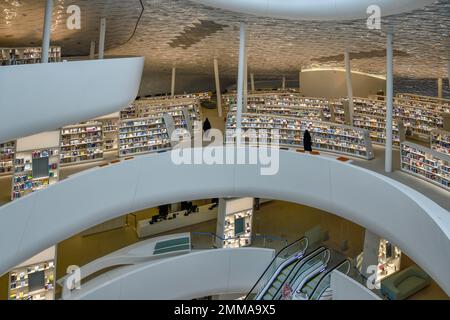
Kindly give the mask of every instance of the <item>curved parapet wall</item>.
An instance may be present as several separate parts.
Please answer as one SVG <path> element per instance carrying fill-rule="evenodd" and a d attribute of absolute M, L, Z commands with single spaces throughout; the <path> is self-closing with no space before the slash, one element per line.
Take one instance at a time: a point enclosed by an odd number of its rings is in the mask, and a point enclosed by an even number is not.
<path fill-rule="evenodd" d="M 192 0 L 195 2 L 222 9 L 248 14 L 267 17 L 300 20 L 335 20 L 366 19 L 370 16 L 367 12 L 369 7 L 375 5 L 381 9 L 381 16 L 387 16 L 406 12 L 425 7 L 425 6 L 434 2 L 434 0 L 322 0 L 318 1 L 304 0 Z"/>
<path fill-rule="evenodd" d="M 261 165 L 177 165 L 172 162 L 170 152 L 141 156 L 105 167 L 88 170 L 60 182 L 47 188 L 0 207 L 0 274 L 7 272 L 14 266 L 46 248 L 90 227 L 122 215 L 150 207 L 187 200 L 222 197 L 245 196 L 284 200 L 317 208 L 333 213 L 354 222 L 395 243 L 437 281 L 446 292 L 450 294 L 450 278 L 447 273 L 450 262 L 450 213 L 414 190 L 384 176 L 362 168 L 330 158 L 280 150 L 278 174 L 261 176 Z"/>
<path fill-rule="evenodd" d="M 225 294 L 245 294 L 259 278 L 273 258 L 275 253 L 273 249 L 251 248 L 237 248 L 233 249 L 214 249 L 194 252 L 179 256 L 117 269 L 100 276 L 82 285 L 82 289 L 67 298 L 77 300 L 81 299 L 102 300 L 108 299 L 119 300 L 144 300 L 193 299 L 207 296 Z"/>
<path fill-rule="evenodd" d="M 2 92 L 0 96 L 0 107 L 2 111 L 0 119 L 0 142 L 7 141 L 45 131 L 52 130 L 68 125 L 118 111 L 129 105 L 135 98 L 139 89 L 145 58 L 139 57 L 120 58 L 66 62 L 56 63 L 3 66 L 0 71 L 0 85 Z"/>

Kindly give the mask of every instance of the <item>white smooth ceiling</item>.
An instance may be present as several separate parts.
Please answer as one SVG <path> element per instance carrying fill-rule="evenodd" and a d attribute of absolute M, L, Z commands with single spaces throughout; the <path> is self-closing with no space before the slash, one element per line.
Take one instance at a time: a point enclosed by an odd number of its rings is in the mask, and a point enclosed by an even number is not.
<path fill-rule="evenodd" d="M 376 5 L 380 7 L 382 16 L 386 16 L 410 11 L 421 8 L 436 1 L 434 0 L 192 0 L 192 1 L 214 7 L 241 13 L 277 18 L 305 20 L 341 20 L 362 19 L 368 17 L 367 10 L 369 6 Z"/>

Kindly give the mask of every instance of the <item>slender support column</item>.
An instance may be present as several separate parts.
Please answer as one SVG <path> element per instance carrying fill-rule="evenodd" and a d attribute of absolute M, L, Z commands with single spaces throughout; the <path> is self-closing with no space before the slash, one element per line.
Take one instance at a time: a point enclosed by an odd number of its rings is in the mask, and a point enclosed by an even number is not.
<path fill-rule="evenodd" d="M 448 72 L 447 76 L 448 80 L 448 88 L 450 88 L 450 60 L 448 60 L 447 64 Z"/>
<path fill-rule="evenodd" d="M 250 74 L 251 84 L 251 92 L 255 92 L 255 88 L 254 75 L 253 73 Z"/>
<path fill-rule="evenodd" d="M 98 50 L 98 59 L 104 59 L 105 42 L 106 28 L 106 18 L 101 18 L 100 25 L 100 32 Z"/>
<path fill-rule="evenodd" d="M 377 271 L 380 240 L 380 237 L 366 229 L 365 234 L 363 254 L 363 258 L 361 268 L 361 273 L 368 277 L 372 275 Z"/>
<path fill-rule="evenodd" d="M 171 97 L 174 98 L 175 96 L 175 88 L 176 72 L 176 67 L 172 67 L 172 71 L 171 86 Z"/>
<path fill-rule="evenodd" d="M 91 60 L 95 59 L 95 55 L 96 43 L 95 41 L 91 41 L 90 46 L 90 56 L 89 54 L 90 60 Z"/>
<path fill-rule="evenodd" d="M 285 90 L 286 86 L 286 78 L 287 77 L 283 76 L 282 81 L 282 90 Z"/>
<path fill-rule="evenodd" d="M 237 138 L 240 142 L 240 133 L 242 126 L 241 127 L 242 121 L 243 99 L 244 76 L 245 58 L 246 34 L 246 25 L 243 21 L 240 24 L 240 35 L 239 54 L 238 75 L 237 99 L 236 122 L 236 128 Z"/>
<path fill-rule="evenodd" d="M 438 98 L 442 99 L 443 97 L 443 80 L 444 79 L 440 78 L 438 80 Z"/>
<path fill-rule="evenodd" d="M 214 58 L 214 65 L 215 83 L 216 89 L 217 103 L 218 115 L 221 119 L 222 115 L 222 108 L 221 93 L 220 82 L 219 73 L 218 62 L 217 58 Z"/>
<path fill-rule="evenodd" d="M 299 92 L 301 92 L 301 77 L 302 69 L 300 66 L 299 73 Z"/>
<path fill-rule="evenodd" d="M 346 79 L 347 92 L 349 104 L 349 125 L 353 126 L 353 115 L 354 111 L 353 96 L 352 78 L 351 71 L 350 58 L 349 51 L 345 49 L 345 55 L 344 53 L 345 59 Z"/>
<path fill-rule="evenodd" d="M 243 112 L 246 112 L 247 110 L 248 96 L 248 51 L 246 46 L 245 49 L 245 56 L 244 63 L 245 61 L 244 70 L 244 77 L 243 96 Z"/>
<path fill-rule="evenodd" d="M 51 35 L 52 14 L 53 10 L 53 0 L 46 0 L 45 15 L 44 20 L 43 35 L 42 44 L 41 63 L 48 63 Z"/>
<path fill-rule="evenodd" d="M 393 134 L 392 130 L 393 124 L 393 33 L 389 32 L 387 35 L 387 46 L 386 77 L 386 134 L 385 157 L 385 172 L 392 172 L 392 138 Z"/>

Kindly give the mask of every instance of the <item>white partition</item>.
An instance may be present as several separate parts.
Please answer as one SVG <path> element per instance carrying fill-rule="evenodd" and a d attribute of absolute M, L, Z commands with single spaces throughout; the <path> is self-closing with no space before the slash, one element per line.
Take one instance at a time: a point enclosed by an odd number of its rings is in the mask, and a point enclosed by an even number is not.
<path fill-rule="evenodd" d="M 335 270 L 331 273 L 331 280 L 332 300 L 383 300 L 365 286 L 339 271 Z"/>
<path fill-rule="evenodd" d="M 273 258 L 275 253 L 274 249 L 250 248 L 242 248 L 238 249 L 215 249 L 199 251 L 158 261 L 147 262 L 111 271 L 96 278 L 83 285 L 80 291 L 76 292 L 69 298 L 75 300 L 84 299 L 107 300 L 112 299 L 116 300 L 191 299 L 220 294 L 246 294 L 258 279 Z"/>
<path fill-rule="evenodd" d="M 143 70 L 144 58 L 137 57 L 133 58 L 123 58 L 67 62 L 44 64 L 38 64 L 3 66 L 0 73 L 0 86 L 2 90 L 0 97 L 0 105 L 2 112 L 0 119 L 0 142 L 6 141 L 48 130 L 54 130 L 60 127 L 76 123 L 121 110 L 134 100 L 138 91 Z"/>
<path fill-rule="evenodd" d="M 214 164 L 178 165 L 172 162 L 170 152 L 140 156 L 111 165 L 82 172 L 36 193 L 31 194 L 19 200 L 0 207 L 0 274 L 6 272 L 15 265 L 48 247 L 85 229 L 124 214 L 163 204 L 187 200 L 227 197 L 258 197 L 299 203 L 333 213 L 360 225 L 397 245 L 435 280 L 446 292 L 450 294 L 450 278 L 447 273 L 450 262 L 450 213 L 418 192 L 394 180 L 366 169 L 326 157 L 279 150 L 279 171 L 273 175 L 261 175 L 261 165 L 226 165 Z"/>

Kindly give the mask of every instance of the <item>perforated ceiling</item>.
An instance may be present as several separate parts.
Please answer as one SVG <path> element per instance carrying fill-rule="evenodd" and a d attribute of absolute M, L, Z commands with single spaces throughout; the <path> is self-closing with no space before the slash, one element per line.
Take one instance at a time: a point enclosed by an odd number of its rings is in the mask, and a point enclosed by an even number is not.
<path fill-rule="evenodd" d="M 248 23 L 248 40 L 249 68 L 259 75 L 295 74 L 299 67 L 343 67 L 342 54 L 347 47 L 352 53 L 352 69 L 383 75 L 385 71 L 385 34 L 381 31 L 368 30 L 365 20 L 337 22 L 292 21 L 248 16 L 207 7 L 185 0 L 143 0 L 144 10 L 141 19 L 142 4 L 137 0 L 88 0 L 54 0 L 57 4 L 54 17 L 53 43 L 63 45 L 63 52 L 70 55 L 87 54 L 90 40 L 97 40 L 99 18 L 105 14 L 107 18 L 107 54 L 145 55 L 147 70 L 168 70 L 174 64 L 185 73 L 202 74 L 212 74 L 212 56 L 218 56 L 222 74 L 234 77 L 236 73 L 239 33 L 239 22 L 243 20 Z M 424 78 L 447 77 L 447 60 L 450 56 L 450 0 L 441 0 L 425 9 L 389 17 L 395 31 L 395 72 L 397 76 Z M 40 40 L 44 0 L 0 0 L 0 46 L 38 44 Z M 82 31 L 69 31 L 65 26 L 65 8 L 71 4 L 78 4 L 82 10 Z"/>

